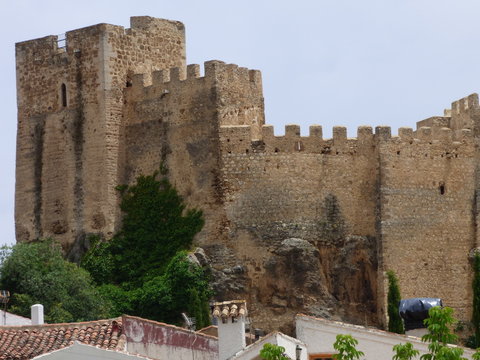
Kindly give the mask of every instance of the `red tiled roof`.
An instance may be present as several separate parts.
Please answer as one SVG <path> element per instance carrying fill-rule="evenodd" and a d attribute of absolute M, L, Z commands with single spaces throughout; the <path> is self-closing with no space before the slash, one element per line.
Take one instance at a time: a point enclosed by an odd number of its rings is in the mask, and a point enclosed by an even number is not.
<path fill-rule="evenodd" d="M 122 322 L 120 317 L 116 319 L 102 320 L 87 322 L 56 324 L 50 324 L 31 326 L 22 326 L 0 327 L 0 360 L 28 360 L 45 353 L 55 350 L 61 349 L 70 345 L 77 341 L 81 343 L 97 346 L 104 349 L 119 350 L 123 350 L 125 346 L 125 336 L 122 331 Z"/>

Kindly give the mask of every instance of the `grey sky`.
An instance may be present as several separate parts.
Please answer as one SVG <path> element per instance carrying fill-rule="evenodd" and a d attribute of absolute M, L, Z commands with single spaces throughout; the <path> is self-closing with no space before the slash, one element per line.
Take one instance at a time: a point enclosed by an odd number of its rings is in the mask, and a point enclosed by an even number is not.
<path fill-rule="evenodd" d="M 262 70 L 267 123 L 275 125 L 275 134 L 283 134 L 283 124 L 293 123 L 302 125 L 302 133 L 307 134 L 309 124 L 324 125 L 324 136 L 330 136 L 332 125 L 348 126 L 348 136 L 355 137 L 358 125 L 391 125 L 395 135 L 399 126 L 414 126 L 415 122 L 427 117 L 441 114 L 452 101 L 480 90 L 480 48 L 478 41 L 480 30 L 480 2 L 476 0 L 345 0 L 250 1 L 134 0 L 0 0 L 2 15 L 0 46 L 2 129 L 0 133 L 0 244 L 14 243 L 14 222 L 13 218 L 16 116 L 14 43 L 104 22 L 128 27 L 130 15 L 146 15 L 182 21 L 187 27 L 187 63 L 201 63 L 214 59 Z"/>

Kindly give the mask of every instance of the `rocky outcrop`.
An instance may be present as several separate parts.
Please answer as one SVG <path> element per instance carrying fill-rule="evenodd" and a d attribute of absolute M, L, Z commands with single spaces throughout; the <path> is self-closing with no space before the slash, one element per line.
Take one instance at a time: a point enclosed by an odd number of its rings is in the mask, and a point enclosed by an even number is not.
<path fill-rule="evenodd" d="M 199 258 L 210 267 L 212 275 L 212 285 L 217 300 L 238 298 L 247 299 L 253 326 L 267 331 L 278 329 L 287 333 L 293 333 L 292 319 L 298 313 L 306 313 L 311 315 L 363 324 L 374 325 L 376 317 L 376 246 L 374 238 L 355 236 L 348 236 L 334 245 L 316 244 L 300 238 L 287 238 L 266 249 L 255 249 L 258 254 L 257 259 L 249 258 L 242 261 L 226 248 L 207 249 L 214 255 L 209 259 L 205 252 L 197 250 Z"/>

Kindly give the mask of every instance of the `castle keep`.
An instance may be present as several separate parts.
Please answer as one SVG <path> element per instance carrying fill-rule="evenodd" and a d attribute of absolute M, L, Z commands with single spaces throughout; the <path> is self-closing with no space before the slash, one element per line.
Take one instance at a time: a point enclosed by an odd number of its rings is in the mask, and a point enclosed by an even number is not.
<path fill-rule="evenodd" d="M 261 72 L 217 61 L 206 62 L 202 71 L 198 65 L 186 65 L 184 24 L 146 17 L 131 17 L 131 28 L 102 24 L 67 32 L 65 47 L 55 35 L 16 44 L 18 117 L 15 220 L 17 241 L 23 242 L 50 236 L 61 241 L 70 258 L 78 259 L 87 234 L 101 234 L 107 238 L 117 231 L 120 221 L 116 185 L 134 182 L 139 174 L 150 174 L 166 163 L 169 177 L 189 205 L 204 210 L 206 224 L 196 241 L 205 251 L 214 275 L 217 299 L 246 298 L 256 327 L 282 327 L 299 311 L 375 325 L 385 323 L 386 301 L 385 270 L 394 270 L 399 278 L 403 297 L 441 297 L 462 321 L 470 319 L 472 298 L 470 252 L 479 245 L 478 212 L 480 109 L 476 93 L 453 103 L 444 115 L 417 122 L 417 129 L 401 128 L 394 137 L 389 127 L 359 127 L 357 138 L 347 138 L 345 127 L 334 127 L 332 140 L 322 138 L 322 126 L 312 125 L 308 136 L 302 136 L 298 125 L 286 125 L 285 136 L 275 136 L 272 126 L 265 125 Z"/>

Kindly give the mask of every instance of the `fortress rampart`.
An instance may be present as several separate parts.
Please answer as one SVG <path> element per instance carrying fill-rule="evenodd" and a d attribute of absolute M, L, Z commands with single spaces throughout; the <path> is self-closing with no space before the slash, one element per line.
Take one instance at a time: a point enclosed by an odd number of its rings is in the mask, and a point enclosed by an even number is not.
<path fill-rule="evenodd" d="M 385 323 L 385 270 L 397 272 L 404 297 L 428 296 L 440 297 L 457 311 L 458 318 L 468 321 L 471 311 L 471 271 L 468 254 L 480 244 L 478 236 L 478 150 L 480 107 L 476 93 L 453 103 L 450 110 L 417 123 L 417 129 L 400 128 L 396 137 L 388 126 L 359 126 L 356 138 L 348 138 L 346 128 L 336 125 L 331 139 L 324 139 L 321 125 L 311 125 L 308 136 L 302 136 L 299 125 L 286 125 L 284 136 L 275 136 L 273 127 L 265 124 L 261 72 L 218 61 L 206 61 L 202 77 L 199 65 L 186 65 L 183 23 L 145 17 L 133 17 L 130 29 L 104 24 L 68 32 L 64 48 L 54 35 L 17 44 L 18 137 L 17 144 L 16 222 L 17 242 L 52 236 L 61 241 L 72 260 L 80 258 L 88 233 L 111 237 L 121 222 L 115 185 L 134 182 L 139 174 L 151 174 L 164 163 L 169 169 L 168 176 L 190 206 L 203 209 L 207 223 L 195 241 L 206 250 L 216 279 L 217 299 L 246 297 L 257 325 L 272 329 L 285 325 L 298 310 L 375 325 Z M 305 244 L 293 249 L 292 244 Z"/>

